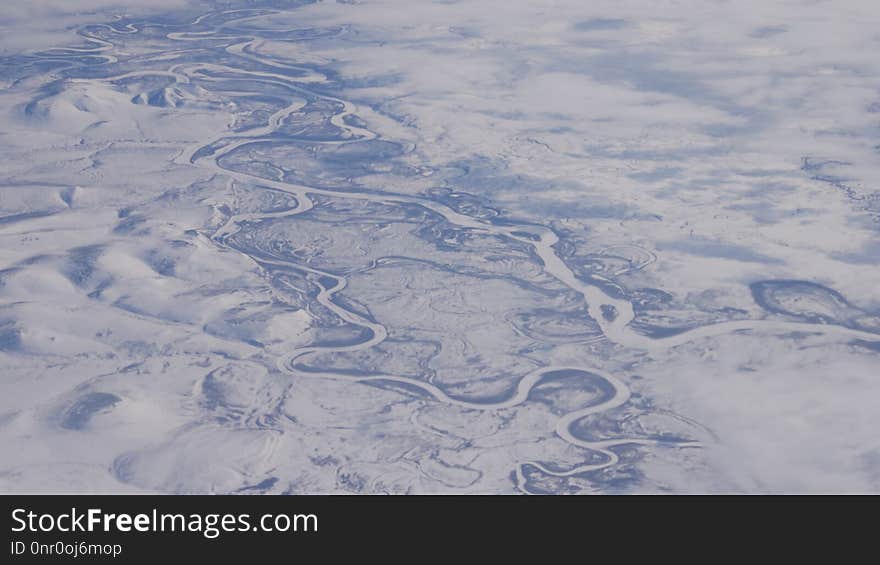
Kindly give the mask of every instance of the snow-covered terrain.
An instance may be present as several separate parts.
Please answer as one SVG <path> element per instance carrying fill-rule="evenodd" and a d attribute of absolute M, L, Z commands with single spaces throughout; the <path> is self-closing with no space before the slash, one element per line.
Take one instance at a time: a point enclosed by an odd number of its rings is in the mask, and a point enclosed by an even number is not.
<path fill-rule="evenodd" d="M 869 1 L 360 0 L 332 2 L 85 1 L 38 0 L 0 8 L 0 492 L 441 493 L 880 492 L 880 58 L 880 7 Z"/>

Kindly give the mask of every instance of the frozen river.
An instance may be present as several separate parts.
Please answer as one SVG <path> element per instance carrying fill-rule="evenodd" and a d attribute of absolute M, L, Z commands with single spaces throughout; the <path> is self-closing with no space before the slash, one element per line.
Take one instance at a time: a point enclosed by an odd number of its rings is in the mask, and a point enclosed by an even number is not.
<path fill-rule="evenodd" d="M 0 221 L 0 486 L 5 491 L 368 493 L 880 492 L 880 242 L 877 205 L 878 133 L 858 122 L 879 115 L 880 69 L 856 49 L 872 35 L 852 13 L 831 22 L 852 32 L 817 60 L 808 41 L 812 11 L 793 18 L 772 9 L 727 21 L 681 8 L 666 17 L 624 7 L 562 3 L 551 13 L 517 3 L 497 20 L 493 1 L 455 4 L 375 2 L 208 9 L 184 4 L 137 14 L 96 3 L 94 14 L 62 14 L 44 30 L 8 34 L 0 64 L 4 118 Z M 724 24 L 724 43 L 703 31 Z M 0 23 L 21 24 L 23 16 L 11 10 Z M 850 105 L 830 110 L 822 96 Z"/>

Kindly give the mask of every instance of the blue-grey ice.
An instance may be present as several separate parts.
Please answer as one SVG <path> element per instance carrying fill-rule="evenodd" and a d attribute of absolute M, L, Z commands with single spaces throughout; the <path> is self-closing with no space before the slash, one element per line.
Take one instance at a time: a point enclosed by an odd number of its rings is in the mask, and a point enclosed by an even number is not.
<path fill-rule="evenodd" d="M 714 2 L 464 0 L 232 1 L 36 0 L 0 8 L 0 492 L 327 493 L 695 493 L 880 492 L 880 36 L 880 9 L 873 1 Z"/>

